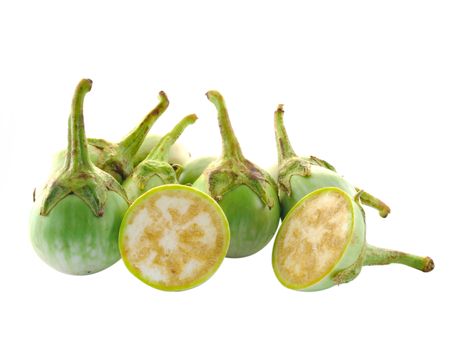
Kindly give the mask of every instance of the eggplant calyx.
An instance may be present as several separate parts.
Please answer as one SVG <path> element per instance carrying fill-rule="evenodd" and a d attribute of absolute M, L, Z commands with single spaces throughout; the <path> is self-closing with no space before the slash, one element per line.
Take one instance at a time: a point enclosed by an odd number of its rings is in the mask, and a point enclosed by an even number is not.
<path fill-rule="evenodd" d="M 353 264 L 342 270 L 335 272 L 331 277 L 335 284 L 339 285 L 345 283 L 347 283 L 355 279 L 360 273 L 364 264 L 365 257 L 366 245 L 364 245 L 361 253 L 358 258 Z"/>
<path fill-rule="evenodd" d="M 336 172 L 336 168 L 326 161 L 321 159 L 314 156 L 310 156 L 308 160 L 312 163 L 311 164 L 320 166 L 330 170 Z"/>
<path fill-rule="evenodd" d="M 154 176 L 159 177 L 164 184 L 168 184 L 177 183 L 176 172 L 170 164 L 166 162 L 157 160 L 146 159 L 141 163 L 137 166 L 134 172 L 130 177 L 136 182 L 137 186 L 141 191 L 145 190 L 145 187 L 148 181 Z"/>
<path fill-rule="evenodd" d="M 164 184 L 168 184 L 177 183 L 177 174 L 182 171 L 181 165 L 175 167 L 168 163 L 168 155 L 171 148 L 187 127 L 192 124 L 195 123 L 198 118 L 194 113 L 184 118 L 174 126 L 172 130 L 162 137 L 158 144 L 153 148 L 147 156 L 135 169 L 131 177 L 135 182 L 139 190 L 143 191 L 148 181 L 154 176 L 158 176 Z"/>
<path fill-rule="evenodd" d="M 214 104 L 217 110 L 217 115 L 222 141 L 222 146 L 223 150 L 221 159 L 211 164 L 205 171 L 206 183 L 209 193 L 214 199 L 218 201 L 222 199 L 223 195 L 241 185 L 247 186 L 258 196 L 262 203 L 270 209 L 276 204 L 271 193 L 277 189 L 274 181 L 271 176 L 248 160 L 244 157 L 239 143 L 232 128 L 224 98 L 218 91 L 211 90 L 206 93 L 207 98 Z"/>
<path fill-rule="evenodd" d="M 279 195 L 288 194 L 286 195 L 290 196 L 292 192 L 291 185 L 291 180 L 292 176 L 296 175 L 304 177 L 307 177 L 311 175 L 311 161 L 308 159 L 296 157 L 292 157 L 290 158 L 282 159 L 279 165 L 278 186 L 279 191 Z"/>
<path fill-rule="evenodd" d="M 85 131 L 83 113 L 83 107 L 85 95 L 91 90 L 92 82 L 90 79 L 84 79 L 80 81 L 75 90 L 68 127 L 68 148 L 64 167 L 51 180 L 45 187 L 40 211 L 40 215 L 47 216 L 54 207 L 63 199 L 70 194 L 74 194 L 83 200 L 97 217 L 103 215 L 107 197 L 107 191 L 110 190 L 117 193 L 128 202 L 127 196 L 119 183 L 109 174 L 95 167 L 89 157 L 87 140 L 85 135 Z"/>
<path fill-rule="evenodd" d="M 99 152 L 93 152 L 98 155 L 98 158 L 94 160 L 96 166 L 113 176 L 120 184 L 133 170 L 133 166 L 131 160 L 127 158 L 121 150 L 119 145 L 107 141 L 103 139 L 98 139 L 90 138 L 86 140 L 90 146 L 99 150 Z"/>
<path fill-rule="evenodd" d="M 148 113 L 142 121 L 128 136 L 118 143 L 112 143 L 102 139 L 89 138 L 87 141 L 89 145 L 99 150 L 98 157 L 95 161 L 95 165 L 99 168 L 107 172 L 115 178 L 121 184 L 134 170 L 133 158 L 145 139 L 146 136 L 151 127 L 164 112 L 168 108 L 169 102 L 165 93 L 162 90 L 159 94 L 159 102 L 157 106 Z"/>
<path fill-rule="evenodd" d="M 107 197 L 107 192 L 112 191 L 118 194 L 129 203 L 125 192 L 121 186 L 112 176 L 93 166 L 93 169 L 85 169 L 77 171 L 66 169 L 50 182 L 44 189 L 43 198 L 40 214 L 46 217 L 54 207 L 63 199 L 69 195 L 74 194 L 86 203 L 95 215 L 99 217 L 103 216 Z"/>
<path fill-rule="evenodd" d="M 262 203 L 270 209 L 276 204 L 271 192 L 276 190 L 276 185 L 272 178 L 264 171 L 246 159 L 239 161 L 235 159 L 221 159 L 210 166 L 205 173 L 206 180 L 209 193 L 215 200 L 219 201 L 228 192 L 241 185 L 249 187 L 260 199 Z"/>

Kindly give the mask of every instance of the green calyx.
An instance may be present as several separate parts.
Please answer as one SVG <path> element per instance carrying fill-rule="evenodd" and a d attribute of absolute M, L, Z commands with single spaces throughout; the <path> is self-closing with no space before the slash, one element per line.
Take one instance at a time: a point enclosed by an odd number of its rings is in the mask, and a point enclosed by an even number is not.
<path fill-rule="evenodd" d="M 153 177 L 158 177 L 160 181 L 160 184 L 170 184 L 177 183 L 177 172 L 180 168 L 175 168 L 168 163 L 169 152 L 171 148 L 187 127 L 192 124 L 198 119 L 196 115 L 192 114 L 185 117 L 168 133 L 167 133 L 151 151 L 147 156 L 135 169 L 133 173 L 123 184 L 127 188 L 128 192 L 132 192 L 127 184 L 134 183 L 139 193 L 128 193 L 130 197 L 138 197 L 140 194 L 149 189 L 147 185 Z"/>
<path fill-rule="evenodd" d="M 112 191 L 118 194 L 127 201 L 126 195 L 120 184 L 110 175 L 94 166 L 89 157 L 87 141 L 85 133 L 83 114 L 83 104 L 85 95 L 91 90 L 92 85 L 92 81 L 88 79 L 82 79 L 76 88 L 69 119 L 68 142 L 68 146 L 65 163 L 64 167 L 60 170 L 44 188 L 43 198 L 40 211 L 40 215 L 47 216 L 50 212 L 62 199 L 71 194 L 76 195 L 85 202 L 96 216 L 103 216 L 105 204 L 107 199 L 107 191 Z"/>
<path fill-rule="evenodd" d="M 157 106 L 146 115 L 140 124 L 119 143 L 112 143 L 102 139 L 88 139 L 89 144 L 99 151 L 95 160 L 95 165 L 110 174 L 116 179 L 121 182 L 131 174 L 133 170 L 133 159 L 144 141 L 149 131 L 158 118 L 162 115 L 169 105 L 169 101 L 164 91 L 159 91 L 159 102 Z"/>
<path fill-rule="evenodd" d="M 283 123 L 283 116 L 284 112 L 282 104 L 279 104 L 274 116 L 274 120 L 277 146 L 278 150 L 278 165 L 279 169 L 278 174 L 278 185 L 279 195 L 285 193 L 290 196 L 292 192 L 291 183 L 291 178 L 296 175 L 304 177 L 311 176 L 311 165 L 318 165 L 334 171 L 336 169 L 328 163 L 322 160 L 312 156 L 309 158 L 298 157 L 292 147 L 287 133 Z"/>
<path fill-rule="evenodd" d="M 275 204 L 271 192 L 275 190 L 275 184 L 272 178 L 264 171 L 249 161 L 244 157 L 237 139 L 232 128 L 224 100 L 221 94 L 216 91 L 209 91 L 206 95 L 209 100 L 214 104 L 218 112 L 218 120 L 222 139 L 223 151 L 222 158 L 212 163 L 204 172 L 207 188 L 211 196 L 218 201 L 228 192 L 241 185 L 249 187 L 260 199 L 265 206 L 272 208 Z"/>
<path fill-rule="evenodd" d="M 313 174 L 312 168 L 313 166 L 327 169 L 336 174 L 336 168 L 329 163 L 319 158 L 312 156 L 306 158 L 297 156 L 291 145 L 283 120 L 284 112 L 282 104 L 279 104 L 274 114 L 274 119 L 275 135 L 278 152 L 278 178 L 277 178 L 279 194 L 280 197 L 292 195 L 292 185 L 291 181 L 293 176 L 299 176 L 310 179 Z M 370 194 L 358 188 L 352 188 L 360 194 L 359 199 L 362 204 L 372 207 L 378 210 L 380 217 L 386 218 L 390 212 L 390 208 L 384 202 Z M 343 182 L 348 184 L 344 179 Z"/>

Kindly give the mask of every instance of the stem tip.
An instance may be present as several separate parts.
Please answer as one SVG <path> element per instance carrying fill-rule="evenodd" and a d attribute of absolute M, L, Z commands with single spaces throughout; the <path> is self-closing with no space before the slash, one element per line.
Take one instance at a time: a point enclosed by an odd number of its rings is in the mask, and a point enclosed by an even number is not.
<path fill-rule="evenodd" d="M 433 270 L 435 266 L 433 259 L 429 257 L 425 257 L 425 261 L 424 265 L 423 272 L 429 272 Z"/>
<path fill-rule="evenodd" d="M 163 91 L 159 91 L 159 100 L 161 101 L 165 100 L 167 101 L 168 99 L 166 93 Z"/>
<path fill-rule="evenodd" d="M 216 105 L 217 102 L 222 101 L 223 103 L 223 97 L 219 92 L 214 90 L 211 90 L 206 93 L 206 96 L 208 99 L 209 100 Z"/>
<path fill-rule="evenodd" d="M 195 122 L 198 118 L 196 114 L 191 114 L 187 116 L 183 119 L 185 119 L 191 122 Z"/>
<path fill-rule="evenodd" d="M 79 82 L 78 87 L 78 89 L 81 89 L 86 91 L 87 92 L 91 90 L 93 83 L 94 82 L 90 79 L 83 79 Z"/>

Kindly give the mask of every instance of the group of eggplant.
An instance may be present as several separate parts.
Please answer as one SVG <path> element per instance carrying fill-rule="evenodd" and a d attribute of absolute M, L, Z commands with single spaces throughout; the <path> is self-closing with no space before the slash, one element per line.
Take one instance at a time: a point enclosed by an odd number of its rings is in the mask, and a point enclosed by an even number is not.
<path fill-rule="evenodd" d="M 274 114 L 275 135 L 278 152 L 278 173 L 273 176 L 245 158 L 232 128 L 224 100 L 218 91 L 209 91 L 206 95 L 216 108 L 222 141 L 222 154 L 219 158 L 207 157 L 191 160 L 187 151 L 176 142 L 186 127 L 198 120 L 195 114 L 184 117 L 172 130 L 162 137 L 148 135 L 150 128 L 169 106 L 169 100 L 164 92 L 159 92 L 159 103 L 128 136 L 117 144 L 100 139 L 86 139 L 84 126 L 83 109 L 85 95 L 91 90 L 92 81 L 84 78 L 77 85 L 73 99 L 68 127 L 68 148 L 55 157 L 53 174 L 47 184 L 34 195 L 34 203 L 30 219 L 30 237 L 35 251 L 49 265 L 62 272 L 75 275 L 91 274 L 109 267 L 121 258 L 121 227 L 126 214 L 153 191 L 160 193 L 174 184 L 178 190 L 189 187 L 189 191 L 203 192 L 222 211 L 227 227 L 226 248 L 222 254 L 232 258 L 246 257 L 256 253 L 266 246 L 278 231 L 274 244 L 272 263 L 277 278 L 285 286 L 292 289 L 310 291 L 325 289 L 354 279 L 364 265 L 400 263 L 425 272 L 433 270 L 433 259 L 374 247 L 367 244 L 365 238 L 365 214 L 362 205 L 374 207 L 384 219 L 390 212 L 389 207 L 379 199 L 352 185 L 336 172 L 332 165 L 316 157 L 299 157 L 292 148 L 283 123 L 284 108 L 280 104 Z M 183 258 L 184 265 L 169 270 L 172 275 L 185 274 L 186 264 L 191 271 L 194 267 Z M 194 277 L 203 282 L 213 273 L 208 273 Z M 175 252 L 170 250 L 163 253 L 168 260 Z M 144 252 L 136 253 L 139 258 L 151 245 L 144 244 Z M 178 290 L 189 289 L 181 287 L 172 289 L 167 286 L 164 290 Z M 138 278 L 144 271 L 135 271 Z M 175 220 L 176 215 L 169 215 L 170 220 Z M 217 257 L 218 265 L 223 257 Z M 189 287 L 201 284 L 189 283 Z"/>

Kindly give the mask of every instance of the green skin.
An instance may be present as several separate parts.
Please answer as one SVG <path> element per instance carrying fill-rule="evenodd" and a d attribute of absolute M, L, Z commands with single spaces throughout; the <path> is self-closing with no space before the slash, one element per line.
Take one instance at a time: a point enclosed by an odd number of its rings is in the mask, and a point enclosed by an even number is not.
<path fill-rule="evenodd" d="M 102 139 L 97 139 L 91 138 L 87 139 L 89 156 L 92 163 L 101 169 L 113 176 L 118 182 L 122 183 L 133 171 L 134 166 L 138 164 L 134 161 L 141 156 L 138 149 L 142 148 L 144 141 L 148 138 L 147 135 L 151 127 L 167 108 L 169 104 L 167 97 L 162 90 L 159 94 L 159 103 L 153 110 L 149 112 L 137 127 L 119 143 L 112 143 Z M 66 150 L 57 153 L 54 157 L 52 165 L 52 173 L 54 173 L 62 168 L 65 162 Z M 155 143 L 156 136 L 152 136 L 145 144 Z"/>
<path fill-rule="evenodd" d="M 351 238 L 345 248 L 337 263 L 317 282 L 307 286 L 293 286 L 285 282 L 279 275 L 277 267 L 277 257 L 276 240 L 274 246 L 272 259 L 274 272 L 281 283 L 288 288 L 303 291 L 317 291 L 329 288 L 335 285 L 350 282 L 358 276 L 363 266 L 370 265 L 382 265 L 396 263 L 406 265 L 424 272 L 428 272 L 434 269 L 434 263 L 432 259 L 428 257 L 422 257 L 396 251 L 374 247 L 366 243 L 366 231 L 364 213 L 358 202 L 359 196 L 354 198 L 338 188 L 332 187 L 327 188 L 322 188 L 312 192 L 303 197 L 289 212 L 282 224 L 277 236 L 281 233 L 282 229 L 289 221 L 294 220 L 292 213 L 307 200 L 324 192 L 331 191 L 336 191 L 343 195 L 349 202 L 352 215 L 350 233 Z"/>
<path fill-rule="evenodd" d="M 104 216 L 99 217 L 95 216 L 91 209 L 78 197 L 74 195 L 69 195 L 59 202 L 47 216 L 40 215 L 41 202 L 36 200 L 32 211 L 30 228 L 32 245 L 42 260 L 52 267 L 62 272 L 74 275 L 85 275 L 100 271 L 110 266 L 119 260 L 120 256 L 118 245 L 118 234 L 121 221 L 128 206 L 125 200 L 118 193 L 110 192 L 107 199 Z"/>
<path fill-rule="evenodd" d="M 231 230 L 231 240 L 227 257 L 237 258 L 251 255 L 262 249 L 272 238 L 278 226 L 280 218 L 280 209 L 276 185 L 270 175 L 247 160 L 243 155 L 239 144 L 232 129 L 223 97 L 216 91 L 209 91 L 206 96 L 215 106 L 218 112 L 218 119 L 223 145 L 223 153 L 222 157 L 208 166 L 200 177 L 191 186 L 208 194 L 217 201 L 226 214 Z"/>
<path fill-rule="evenodd" d="M 342 189 L 352 197 L 354 197 L 357 193 L 356 188 L 349 183 L 336 173 L 328 169 L 315 165 L 311 165 L 311 175 L 307 177 L 298 175 L 291 176 L 290 185 L 292 189 L 291 193 L 284 191 L 280 194 L 281 214 L 283 219 L 295 204 L 302 198 L 309 193 L 321 188 L 328 187 L 336 187 Z"/>
<path fill-rule="evenodd" d="M 231 237 L 229 249 L 227 253 L 227 257 L 235 258 L 248 256 L 257 252 L 267 245 L 274 235 L 279 222 L 279 206 L 275 205 L 270 209 L 266 207 L 256 194 L 248 186 L 241 185 L 224 194 L 221 199 L 217 201 L 223 210 L 229 222 Z M 208 193 L 205 176 L 203 175 L 194 183 L 193 187 L 202 191 Z M 278 198 L 275 192 L 272 198 L 278 204 Z"/>
<path fill-rule="evenodd" d="M 179 183 L 186 185 L 191 185 L 201 176 L 204 171 L 211 163 L 217 159 L 216 157 L 202 157 L 193 160 L 185 164 L 179 177 Z"/>
<path fill-rule="evenodd" d="M 197 119 L 196 115 L 192 114 L 182 119 L 170 132 L 166 134 L 150 152 L 144 160 L 137 166 L 132 174 L 123 182 L 123 186 L 127 194 L 130 201 L 133 201 L 151 188 L 166 184 L 171 184 L 178 183 L 176 169 L 169 164 L 168 160 L 170 151 L 175 142 L 180 136 L 188 125 L 194 123 Z"/>
<path fill-rule="evenodd" d="M 82 80 L 77 86 L 73 101 L 69 124 L 68 150 L 64 166 L 50 180 L 41 192 L 34 204 L 30 219 L 30 238 L 33 246 L 38 255 L 48 264 L 59 271 L 75 275 L 83 275 L 98 272 L 114 264 L 120 257 L 118 246 L 118 233 L 120 224 L 124 214 L 128 207 L 128 201 L 123 189 L 112 176 L 94 166 L 89 157 L 85 135 L 83 116 L 83 105 L 84 97 L 91 88 L 92 84 L 91 80 Z"/>
<path fill-rule="evenodd" d="M 233 190 L 224 194 L 218 202 L 228 217 L 241 217 L 243 220 L 233 220 L 231 224 L 232 237 L 227 257 L 237 257 L 250 255 L 266 246 L 273 236 L 279 220 L 276 214 L 277 210 L 276 205 L 270 210 L 264 210 L 262 202 L 250 188 L 244 185 L 241 185 Z M 205 177 L 200 178 L 205 169 L 218 158 L 214 157 L 203 157 L 193 160 L 186 164 L 179 178 L 179 183 L 184 184 L 190 184 L 195 183 L 195 187 L 202 191 L 207 192 Z M 235 203 L 243 203 L 247 205 L 235 205 Z M 278 201 L 278 197 L 274 196 L 274 200 Z"/>
<path fill-rule="evenodd" d="M 370 206 L 378 210 L 380 216 L 386 218 L 390 212 L 390 208 L 387 205 L 377 198 L 364 191 L 357 188 L 352 185 L 336 172 L 334 167 L 322 160 L 312 156 L 307 158 L 298 157 L 294 151 L 289 140 L 283 121 L 283 105 L 279 105 L 274 115 L 275 131 L 275 135 L 278 152 L 278 185 L 282 219 L 284 219 L 294 205 L 307 194 L 320 188 L 329 187 L 336 187 L 344 191 L 353 197 L 359 193 L 361 203 L 365 205 Z"/>

